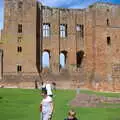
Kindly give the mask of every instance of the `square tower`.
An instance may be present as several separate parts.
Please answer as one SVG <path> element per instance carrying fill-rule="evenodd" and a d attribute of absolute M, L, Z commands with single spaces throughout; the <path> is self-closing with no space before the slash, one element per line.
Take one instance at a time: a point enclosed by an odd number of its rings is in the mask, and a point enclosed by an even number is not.
<path fill-rule="evenodd" d="M 36 17 L 37 19 L 36 13 L 37 9 L 37 4 L 36 0 L 5 0 L 4 3 L 4 26 L 3 33 L 4 51 L 4 67 L 3 71 L 4 75 L 16 75 L 20 73 L 23 74 L 38 74 L 37 68 L 36 65 Z"/>

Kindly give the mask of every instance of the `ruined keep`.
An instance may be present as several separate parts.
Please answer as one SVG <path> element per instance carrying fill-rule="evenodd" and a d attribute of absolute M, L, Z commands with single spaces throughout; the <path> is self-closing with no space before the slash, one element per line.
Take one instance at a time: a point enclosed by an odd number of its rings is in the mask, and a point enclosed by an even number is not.
<path fill-rule="evenodd" d="M 61 87 L 75 88 L 79 85 L 86 88 L 94 88 L 99 90 L 103 90 L 118 91 L 120 90 L 120 34 L 120 5 L 99 2 L 89 6 L 88 8 L 82 9 L 73 9 L 53 8 L 43 5 L 35 0 L 4 0 L 4 27 L 2 31 L 2 39 L 0 45 L 1 61 L 0 65 L 1 79 L 1 84 L 6 82 L 11 83 L 15 83 L 22 87 L 23 86 L 30 86 L 35 79 L 40 80 L 44 70 L 42 64 L 42 60 L 43 52 L 47 52 L 49 55 L 49 74 L 52 74 L 58 83 L 61 82 Z M 64 55 L 64 67 L 60 65 L 60 54 Z"/>

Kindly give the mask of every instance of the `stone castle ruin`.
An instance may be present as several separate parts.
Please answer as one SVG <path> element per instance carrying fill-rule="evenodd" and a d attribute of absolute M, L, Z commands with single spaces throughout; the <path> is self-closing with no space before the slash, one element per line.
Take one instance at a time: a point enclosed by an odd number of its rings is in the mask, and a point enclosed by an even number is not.
<path fill-rule="evenodd" d="M 51 80 L 55 80 L 59 88 L 74 88 L 81 87 L 95 89 L 100 90 L 119 91 L 120 89 L 120 29 L 120 5 L 105 3 L 98 2 L 84 9 L 73 9 L 53 8 L 43 5 L 35 0 L 4 0 L 4 27 L 2 31 L 1 37 L 0 48 L 0 82 L 7 86 L 11 85 L 15 85 L 19 87 L 28 87 L 33 86 L 35 80 L 41 81 L 46 78 Z M 49 68 L 44 68 L 42 59 L 44 52 L 48 53 L 49 57 Z M 64 67 L 60 63 L 60 57 L 61 53 L 64 57 Z"/>

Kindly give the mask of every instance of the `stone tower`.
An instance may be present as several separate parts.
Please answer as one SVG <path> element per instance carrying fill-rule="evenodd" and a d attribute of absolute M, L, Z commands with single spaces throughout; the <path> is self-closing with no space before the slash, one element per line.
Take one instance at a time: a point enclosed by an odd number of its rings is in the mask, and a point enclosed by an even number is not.
<path fill-rule="evenodd" d="M 35 75 L 39 72 L 37 72 L 36 63 L 36 8 L 37 4 L 36 0 L 4 0 L 4 7 L 5 5 L 4 14 L 4 28 L 3 32 L 4 54 L 4 67 L 3 72 L 4 70 L 4 76 L 7 75 L 17 75 L 20 73 L 22 73 L 22 75 Z"/>

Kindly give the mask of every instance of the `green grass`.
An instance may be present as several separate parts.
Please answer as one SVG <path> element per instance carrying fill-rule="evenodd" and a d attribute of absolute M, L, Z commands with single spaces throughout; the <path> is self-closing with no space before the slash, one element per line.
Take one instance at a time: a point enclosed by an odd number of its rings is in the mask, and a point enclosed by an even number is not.
<path fill-rule="evenodd" d="M 0 120 L 40 120 L 39 106 L 41 99 L 40 92 L 39 90 L 35 90 L 13 89 L 6 89 L 2 88 L 4 89 L 0 89 Z M 81 119 L 79 120 L 120 120 L 120 107 L 118 107 L 120 104 L 118 104 L 117 107 L 109 108 L 74 108 L 77 113 L 77 117 Z M 71 100 L 75 97 L 75 91 L 69 90 L 58 90 L 55 93 L 56 96 L 54 97 L 55 109 L 54 113 L 53 120 L 64 120 L 64 119 L 67 115 L 68 110 L 70 109 L 69 102 Z M 114 97 L 120 97 L 120 94 L 108 93 L 101 93 L 89 91 L 85 91 L 83 90 L 81 91 L 82 93 L 91 94 L 95 93 L 94 94 L 107 96 Z"/>

